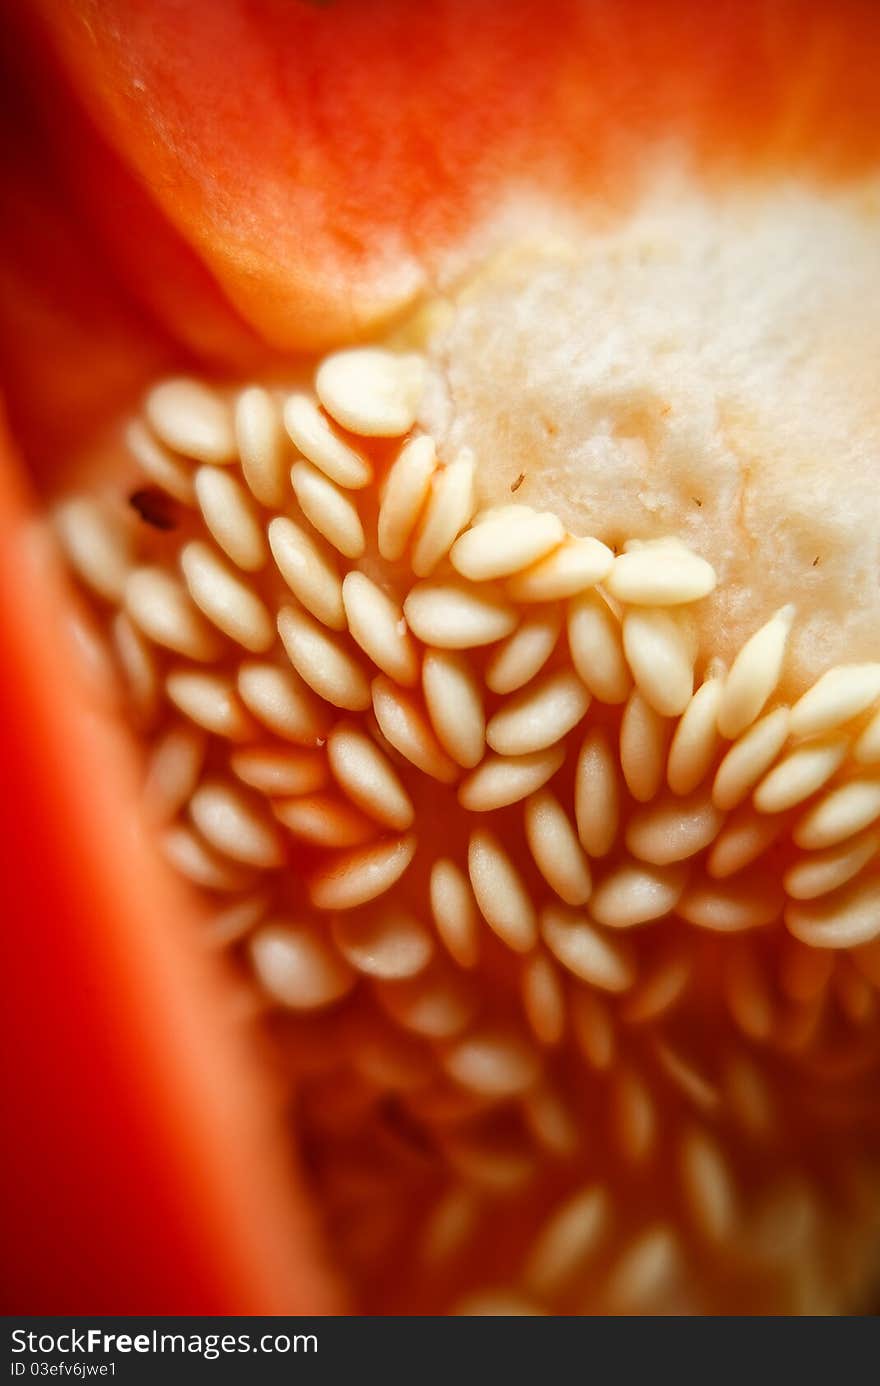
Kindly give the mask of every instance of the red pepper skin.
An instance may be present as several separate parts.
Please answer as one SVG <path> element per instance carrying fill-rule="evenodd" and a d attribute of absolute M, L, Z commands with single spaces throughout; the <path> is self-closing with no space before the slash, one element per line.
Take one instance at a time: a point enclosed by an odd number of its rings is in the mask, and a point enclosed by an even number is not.
<path fill-rule="evenodd" d="M 5 966 L 2 1017 L 4 1068 L 3 1196 L 5 1233 L 3 1305 L 6 1313 L 324 1313 L 340 1307 L 340 1294 L 321 1260 L 305 1190 L 288 1162 L 279 1097 L 264 1079 L 259 1053 L 232 1018 L 231 978 L 198 944 L 199 919 L 187 894 L 161 863 L 136 814 L 136 771 L 131 749 L 78 666 L 63 612 L 69 598 L 4 443 L 0 467 L 0 606 L 3 616 L 0 680 L 3 797 L 0 848 Z"/>
<path fill-rule="evenodd" d="M 511 186 L 536 189 L 567 207 L 625 199 L 641 173 L 644 152 L 681 145 L 695 168 L 709 177 L 846 176 L 875 163 L 880 152 L 880 14 L 872 0 L 497 0 L 444 0 L 418 5 L 409 0 L 289 0 L 37 0 L 52 41 L 96 126 L 259 336 L 282 350 L 321 349 L 369 329 L 394 310 L 409 285 L 429 284 L 447 250 L 503 201 Z M 114 208 L 104 205 L 99 219 L 112 225 Z"/>
<path fill-rule="evenodd" d="M 409 255 L 428 284 L 446 252 L 515 181 L 581 205 L 621 188 L 649 139 L 681 139 L 708 178 L 791 174 L 835 180 L 880 165 L 880 11 L 874 0 L 603 0 L 448 0 L 420 7 L 409 0 L 338 0 L 330 6 L 272 0 L 11 0 L 0 6 L 12 80 L 0 83 L 6 109 L 0 225 L 0 365 L 16 437 L 46 489 L 58 465 L 158 373 L 180 366 L 242 374 L 276 351 L 323 347 L 370 330 L 396 309 L 400 288 L 386 273 L 389 250 Z M 7 450 L 0 461 L 0 878 L 7 971 L 2 1016 L 6 1081 L 3 1195 L 7 1230 L 5 1309 L 16 1312 L 328 1312 L 342 1301 L 320 1257 L 303 1186 L 283 1168 L 281 1121 L 253 1053 L 227 1020 L 223 974 L 195 949 L 191 905 L 120 807 L 137 802 L 132 754 L 77 673 L 63 631 L 64 585 L 34 541 L 32 500 L 22 485 L 20 459 Z"/>

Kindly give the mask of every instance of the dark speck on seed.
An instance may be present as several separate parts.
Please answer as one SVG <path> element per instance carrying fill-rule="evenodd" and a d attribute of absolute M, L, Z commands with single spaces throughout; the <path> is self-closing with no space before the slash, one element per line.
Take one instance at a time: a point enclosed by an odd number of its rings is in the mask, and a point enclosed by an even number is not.
<path fill-rule="evenodd" d="M 135 491 L 129 498 L 129 503 L 143 522 L 160 531 L 172 531 L 178 526 L 175 506 L 173 500 L 163 492 L 154 488 L 146 488 Z"/>
<path fill-rule="evenodd" d="M 525 479 L 525 473 L 521 472 L 513 483 L 511 484 L 510 489 L 511 493 L 516 492 L 523 483 Z"/>
<path fill-rule="evenodd" d="M 702 508 L 702 502 L 698 497 L 693 497 L 693 502 L 698 508 Z"/>
<path fill-rule="evenodd" d="M 815 567 L 819 565 L 820 560 L 820 556 L 818 554 L 812 562 L 812 566 Z"/>

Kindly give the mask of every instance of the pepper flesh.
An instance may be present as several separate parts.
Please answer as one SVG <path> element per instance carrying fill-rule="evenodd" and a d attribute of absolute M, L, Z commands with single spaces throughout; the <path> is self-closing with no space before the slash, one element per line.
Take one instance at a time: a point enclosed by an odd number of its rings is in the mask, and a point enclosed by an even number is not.
<path fill-rule="evenodd" d="M 139 80 L 156 93 L 153 119 L 186 126 L 194 108 L 211 111 L 216 129 L 243 133 L 245 122 L 216 118 L 223 94 L 236 88 L 218 68 L 210 82 L 200 79 L 200 61 L 233 52 L 233 46 L 206 41 L 205 12 L 197 6 L 150 26 L 136 37 L 133 14 L 108 5 L 85 5 L 59 19 L 58 7 L 46 6 L 49 22 L 65 26 L 59 42 L 97 123 L 124 162 L 119 166 L 91 133 L 92 147 L 107 160 L 83 183 L 89 221 L 117 251 L 115 275 L 127 284 L 126 311 L 118 315 L 111 290 L 108 313 L 129 353 L 120 392 L 131 392 L 161 358 L 178 355 L 180 339 L 207 355 L 228 328 L 227 360 L 254 350 L 254 341 L 200 271 L 202 256 L 248 323 L 277 346 L 300 347 L 365 329 L 399 307 L 401 290 L 394 275 L 385 276 L 389 245 L 396 256 L 401 226 L 413 225 L 414 258 L 430 277 L 455 225 L 469 220 L 493 190 L 487 170 L 492 158 L 502 180 L 525 166 L 541 165 L 541 177 L 560 184 L 575 166 L 585 195 L 608 175 L 584 123 L 584 92 L 593 111 L 627 108 L 635 94 L 646 124 L 656 127 L 659 117 L 702 131 L 708 162 L 719 149 L 757 162 L 772 171 L 805 160 L 836 174 L 875 159 L 877 95 L 871 76 L 876 69 L 877 31 L 868 6 L 851 5 L 843 25 L 821 7 L 773 12 L 767 24 L 758 23 L 759 9 L 731 5 L 694 44 L 693 7 L 650 7 L 638 38 L 638 57 L 632 58 L 632 34 L 615 35 L 604 12 L 602 39 L 581 33 L 580 7 L 560 7 L 556 26 L 537 26 L 529 6 L 518 11 L 508 34 L 497 14 L 480 34 L 469 33 L 475 79 L 463 92 L 449 74 L 459 71 L 460 51 L 425 19 L 410 29 L 400 7 L 383 7 L 383 20 L 366 28 L 353 8 L 308 15 L 291 9 L 280 36 L 270 27 L 282 10 L 268 6 L 253 24 L 254 76 L 266 95 L 264 111 L 283 125 L 269 142 L 256 127 L 252 146 L 228 140 L 228 168 L 214 146 L 193 141 L 185 186 L 150 163 L 158 142 L 132 118 L 131 96 Z M 328 120 L 330 158 L 283 171 L 303 194 L 301 207 L 285 198 L 280 209 L 290 233 L 286 244 L 268 196 L 259 213 L 263 234 L 252 238 L 273 245 L 272 265 L 246 257 L 209 197 L 211 189 L 236 187 L 235 166 L 255 168 L 254 183 L 269 190 L 278 183 L 259 163 L 259 144 L 274 154 L 290 148 L 287 120 L 296 126 L 302 113 L 286 92 L 280 98 L 266 75 L 287 47 L 311 58 L 307 100 L 315 100 L 315 70 L 336 71 L 320 58 L 322 44 L 349 55 L 352 71 L 366 73 L 367 95 L 357 80 L 341 83 L 344 98 Z M 155 190 L 178 231 L 165 242 L 176 263 L 190 266 L 179 297 L 187 311 L 174 313 L 174 294 L 159 295 L 160 268 L 153 264 L 142 300 L 156 296 L 153 349 L 135 361 L 144 344 L 137 313 L 130 313 L 134 263 L 151 239 L 131 235 L 132 203 L 108 197 L 111 163 L 133 199 L 127 164 Z M 28 440 L 31 457 L 45 468 L 53 460 L 46 417 L 58 436 L 67 431 L 63 408 L 56 411 L 57 386 L 77 356 L 75 337 L 66 341 L 62 369 L 49 372 L 51 351 L 40 350 L 40 334 L 58 326 L 48 313 L 31 334 L 32 352 L 17 363 L 12 402 L 18 432 Z M 377 54 L 382 52 L 402 94 L 411 83 L 412 140 L 399 151 L 400 163 L 383 158 L 392 190 L 408 189 L 410 203 L 376 182 L 375 140 L 351 141 L 357 113 L 372 106 Z M 535 83 L 514 133 L 497 99 L 506 72 L 527 66 L 518 56 L 527 47 Z M 43 676 L 42 620 L 22 645 L 13 629 L 5 643 L 15 679 L 23 668 Z M 32 698 L 26 714 L 38 728 L 51 727 L 70 755 L 69 710 Z M 353 190 L 343 237 L 325 229 L 339 208 L 341 179 L 335 173 L 342 149 L 360 174 L 344 180 Z M 424 182 L 408 176 L 423 162 L 426 134 L 442 126 L 448 133 L 444 159 Z M 425 102 L 425 86 L 412 78 L 414 55 L 424 59 L 425 51 L 452 54 L 429 88 L 436 102 Z M 15 542 L 25 522 L 20 504 L 11 500 L 3 518 Z M 217 26 L 241 22 L 239 6 L 212 6 Z M 550 133 L 573 159 L 562 167 L 547 153 Z M 134 61 L 143 41 L 143 70 L 123 71 L 120 54 Z M 461 13 L 451 6 L 442 19 L 453 33 L 460 32 Z M 560 90 L 564 122 L 545 100 L 548 89 Z M 67 306 L 81 333 L 87 316 L 81 301 Z M 174 59 L 174 91 L 164 88 L 159 71 Z M 324 191 L 311 222 L 304 215 L 315 187 Z M 139 209 L 150 226 L 162 223 L 148 200 Z M 617 155 L 619 129 L 609 135 L 605 161 Z M 82 291 L 83 258 L 76 254 L 73 280 Z M 97 401 L 81 426 L 86 433 L 101 413 Z M 634 140 L 640 139 L 641 119 L 624 123 Z M 72 169 L 81 154 L 70 147 L 62 151 Z M 452 116 L 469 108 L 473 115 L 458 126 Z M 42 807 L 33 833 L 46 833 Z M 105 384 L 94 371 L 93 389 L 98 397 Z M 471 98 L 478 87 L 490 98 L 484 104 Z M 9 865 L 11 876 L 22 870 L 18 854 Z M 793 59 L 792 24 L 797 34 L 798 62 Z M 486 123 L 489 107 L 497 111 L 497 123 Z M 75 285 L 57 285 L 61 300 Z M 480 147 L 486 150 L 485 165 L 473 157 Z M 4 546 L 10 558 L 19 551 L 12 541 Z M 683 79 L 684 71 L 696 80 L 696 92 Z M 462 167 L 474 170 L 463 187 Z M 645 83 L 645 71 L 664 80 Z M 384 105 L 376 137 L 382 140 Z M 171 163 L 184 163 L 178 148 Z M 52 260 L 46 242 L 40 256 Z M 535 32 L 546 35 L 536 49 Z M 150 34 L 159 46 L 149 53 Z M 25 891 L 36 888 L 32 873 Z M 89 33 L 101 40 L 90 48 Z M 86 1183 L 95 1171 L 86 1164 Z"/>

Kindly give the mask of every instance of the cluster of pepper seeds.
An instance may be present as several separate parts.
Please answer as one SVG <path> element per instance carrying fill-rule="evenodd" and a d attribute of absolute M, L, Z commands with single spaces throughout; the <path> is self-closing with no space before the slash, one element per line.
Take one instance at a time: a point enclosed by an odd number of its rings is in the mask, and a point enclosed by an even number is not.
<path fill-rule="evenodd" d="M 479 511 L 477 466 L 468 452 L 440 460 L 433 439 L 414 430 L 425 366 L 419 357 L 365 349 L 336 353 L 319 364 L 312 394 L 251 387 L 232 395 L 186 379 L 156 385 L 125 439 L 144 482 L 132 493 L 75 496 L 58 507 L 57 525 L 73 569 L 99 600 L 134 721 L 150 748 L 145 797 L 173 865 L 217 902 L 214 938 L 237 952 L 254 977 L 296 1091 L 297 1139 L 309 1157 L 336 1249 L 372 1306 L 470 1312 L 803 1310 L 844 1307 L 865 1270 L 875 1219 L 877 988 L 880 983 L 880 663 L 833 668 L 789 707 L 779 700 L 793 606 L 755 631 L 727 671 L 697 646 L 691 612 L 716 586 L 714 569 L 672 537 L 612 548 L 520 503 Z"/>

